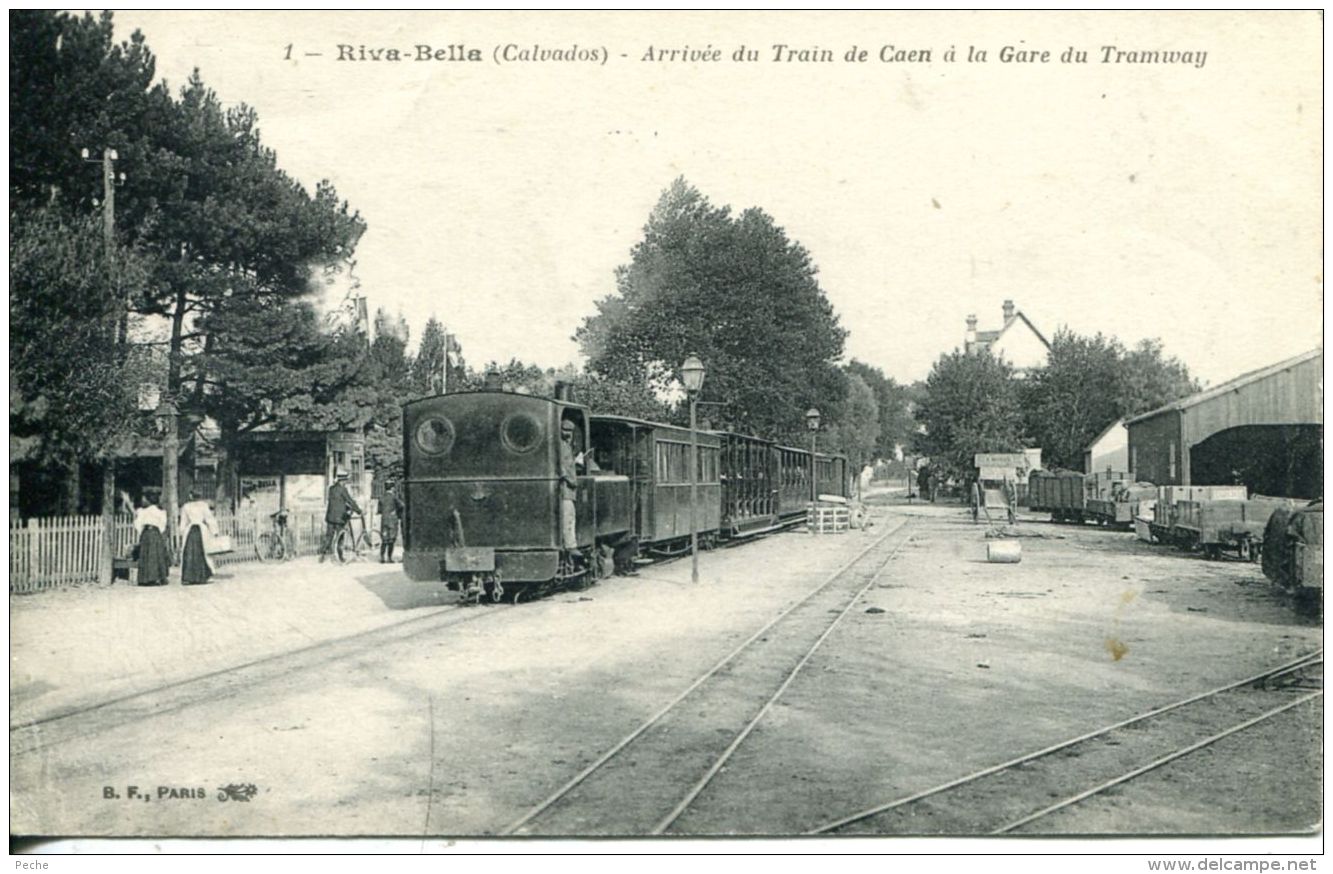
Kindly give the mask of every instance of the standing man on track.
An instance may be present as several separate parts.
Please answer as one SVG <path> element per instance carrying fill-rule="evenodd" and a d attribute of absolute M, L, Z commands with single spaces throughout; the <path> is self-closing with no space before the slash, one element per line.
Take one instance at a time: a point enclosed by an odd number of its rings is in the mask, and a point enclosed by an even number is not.
<path fill-rule="evenodd" d="M 325 521 L 326 527 L 319 554 L 319 561 L 324 562 L 332 549 L 334 539 L 338 532 L 352 515 L 361 513 L 361 510 L 345 485 L 349 475 L 344 471 L 338 471 L 334 485 L 329 488 Z"/>

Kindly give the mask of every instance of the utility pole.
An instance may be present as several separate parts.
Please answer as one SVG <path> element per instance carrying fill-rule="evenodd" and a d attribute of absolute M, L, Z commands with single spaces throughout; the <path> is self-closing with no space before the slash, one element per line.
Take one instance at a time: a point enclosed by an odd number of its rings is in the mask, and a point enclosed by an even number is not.
<path fill-rule="evenodd" d="M 118 306 L 114 319 L 114 340 L 122 355 L 128 338 L 128 308 L 119 296 L 115 258 L 115 235 L 114 202 L 116 179 L 114 163 L 119 157 L 115 149 L 104 148 L 101 160 L 103 175 L 103 221 L 105 256 L 110 284 L 116 296 Z M 116 500 L 114 447 L 103 462 L 101 514 L 102 528 L 102 546 L 99 564 L 99 580 L 106 585 L 112 582 L 113 570 Z M 90 160 L 88 150 L 84 148 L 82 155 L 85 160 Z"/>

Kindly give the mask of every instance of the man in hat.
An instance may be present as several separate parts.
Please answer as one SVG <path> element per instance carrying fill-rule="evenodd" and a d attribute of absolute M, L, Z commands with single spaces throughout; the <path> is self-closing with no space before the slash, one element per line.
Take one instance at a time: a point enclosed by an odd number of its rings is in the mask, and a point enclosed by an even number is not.
<path fill-rule="evenodd" d="M 331 550 L 335 537 L 353 514 L 361 514 L 361 510 L 347 488 L 348 473 L 340 470 L 337 474 L 335 483 L 329 488 L 326 515 L 326 528 L 319 552 L 319 561 L 324 562 Z"/>
<path fill-rule="evenodd" d="M 577 551 L 577 541 L 575 525 L 575 499 L 577 492 L 576 465 L 573 445 L 576 428 L 574 421 L 565 418 L 561 425 L 561 439 L 559 457 L 559 473 L 561 544 L 563 549 L 572 552 Z"/>
<path fill-rule="evenodd" d="M 393 554 L 401 516 L 405 509 L 405 505 L 400 493 L 398 483 L 391 479 L 387 481 L 383 495 L 380 499 L 380 528 L 381 538 L 380 561 L 386 563 L 393 561 Z"/>

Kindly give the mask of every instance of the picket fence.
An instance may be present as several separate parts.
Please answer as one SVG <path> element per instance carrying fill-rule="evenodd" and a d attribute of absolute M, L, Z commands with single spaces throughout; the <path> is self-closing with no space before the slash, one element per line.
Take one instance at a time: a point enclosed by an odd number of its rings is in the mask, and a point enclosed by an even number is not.
<path fill-rule="evenodd" d="M 103 539 L 102 518 L 95 515 L 11 519 L 9 534 L 9 588 L 11 593 L 29 593 L 98 581 Z M 230 536 L 234 550 L 212 556 L 215 567 L 259 561 L 255 546 L 260 535 L 272 530 L 269 518 L 238 518 L 232 515 L 217 514 L 220 533 Z M 317 554 L 324 529 L 323 513 L 291 514 L 287 522 L 299 556 Z M 130 516 L 120 515 L 115 518 L 113 533 L 113 556 L 127 559 L 137 541 Z M 172 531 L 169 538 L 174 561 L 178 564 L 181 539 Z"/>

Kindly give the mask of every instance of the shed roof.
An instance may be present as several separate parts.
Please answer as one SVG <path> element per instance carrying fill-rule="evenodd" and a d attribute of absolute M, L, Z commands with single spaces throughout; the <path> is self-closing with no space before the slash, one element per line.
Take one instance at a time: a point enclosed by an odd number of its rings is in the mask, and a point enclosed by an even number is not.
<path fill-rule="evenodd" d="M 1322 346 L 1315 349 L 1265 367 L 1248 372 L 1226 382 L 1126 420 L 1124 424 L 1129 425 L 1172 411 L 1182 411 L 1199 405 L 1227 393 L 1270 377 L 1292 367 L 1322 356 Z"/>
<path fill-rule="evenodd" d="M 1105 428 L 1091 441 L 1083 448 L 1086 452 L 1091 449 L 1117 427 L 1124 427 L 1126 423 L 1124 419 L 1117 419 Z"/>

